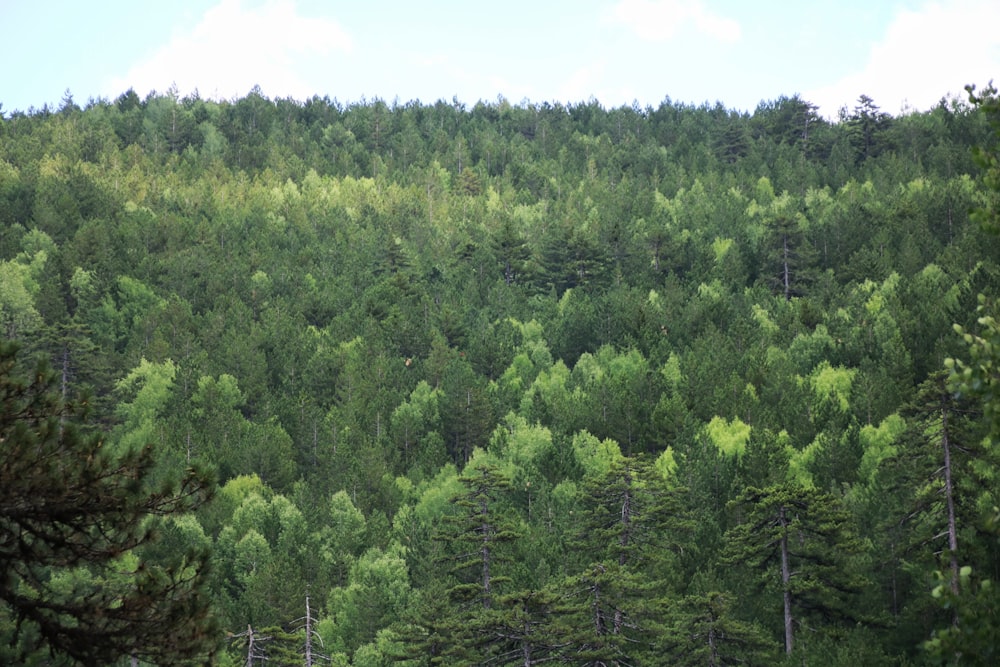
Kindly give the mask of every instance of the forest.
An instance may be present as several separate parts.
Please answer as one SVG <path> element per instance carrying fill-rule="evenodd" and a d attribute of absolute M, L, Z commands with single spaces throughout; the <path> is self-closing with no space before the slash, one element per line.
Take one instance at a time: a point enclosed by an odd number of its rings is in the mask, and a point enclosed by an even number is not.
<path fill-rule="evenodd" d="M 58 107 L 3 113 L 0 123 L 0 330 L 10 345 L 0 352 L 0 402 L 9 415 L 18 375 L 33 379 L 52 414 L 75 404 L 88 453 L 27 474 L 40 498 L 97 459 L 137 463 L 145 490 L 195 471 L 205 479 L 197 502 L 147 504 L 157 539 L 135 538 L 101 568 L 85 561 L 56 559 L 0 586 L 0 662 L 7 664 L 173 664 L 171 655 L 142 650 L 169 626 L 132 637 L 129 649 L 105 655 L 51 651 L 52 645 L 86 644 L 88 627 L 69 606 L 121 588 L 120 576 L 173 565 L 205 598 L 194 630 L 204 651 L 175 661 L 227 665 L 850 665 L 997 664 L 999 527 L 1000 327 L 993 318 L 1000 279 L 998 114 L 994 96 L 944 99 L 932 109 L 892 116 L 866 95 L 831 120 L 798 95 L 763 102 L 751 113 L 665 100 L 655 108 L 496 102 L 269 99 L 256 87 L 239 100 L 219 101 L 169 91 L 76 102 L 69 90 Z M 4 416 L 1 476 L 11 485 L 21 428 Z M 21 505 L 0 492 L 0 564 L 13 573 L 9 513 Z M 53 617 L 23 611 L 56 595 Z M 63 438 L 64 416 L 39 438 Z M 108 610 L 129 607 L 111 595 Z"/>

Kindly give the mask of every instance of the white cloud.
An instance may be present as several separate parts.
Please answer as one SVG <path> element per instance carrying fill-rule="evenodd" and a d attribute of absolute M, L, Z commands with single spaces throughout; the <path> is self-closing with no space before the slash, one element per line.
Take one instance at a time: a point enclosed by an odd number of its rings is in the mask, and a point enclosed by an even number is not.
<path fill-rule="evenodd" d="M 740 40 L 741 30 L 739 23 L 732 19 L 715 14 L 706 9 L 701 1 L 681 0 L 620 0 L 608 13 L 608 21 L 624 24 L 640 38 L 649 41 L 665 41 L 671 39 L 690 22 L 698 32 L 723 42 L 734 42 Z"/>
<path fill-rule="evenodd" d="M 580 102 L 587 102 L 593 96 L 597 96 L 599 91 L 594 88 L 604 79 L 605 69 L 604 63 L 597 63 L 592 65 L 581 67 L 572 72 L 567 79 L 562 82 L 556 94 L 556 99 L 570 104 Z"/>
<path fill-rule="evenodd" d="M 803 93 L 803 98 L 819 105 L 821 114 L 834 118 L 840 106 L 852 109 L 861 93 L 868 95 L 886 112 L 897 114 L 905 110 L 923 111 L 932 107 L 943 97 L 964 96 L 963 87 L 970 82 L 983 86 L 992 78 L 1000 77 L 1000 35 L 993 28 L 1000 24 L 1000 4 L 992 0 L 948 0 L 941 2 L 929 2 L 915 10 L 901 10 L 895 16 L 881 41 L 872 46 L 865 68 L 828 85 Z"/>
<path fill-rule="evenodd" d="M 554 95 L 543 98 L 552 101 L 558 101 L 568 105 L 588 103 L 593 99 L 605 108 L 613 108 L 631 105 L 638 97 L 634 88 L 629 81 L 609 74 L 610 66 L 607 61 L 598 60 L 574 70 L 559 84 Z"/>
<path fill-rule="evenodd" d="M 141 96 L 152 89 L 163 92 L 175 83 L 182 95 L 197 89 L 202 95 L 221 98 L 232 98 L 244 95 L 256 84 L 268 95 L 307 98 L 315 92 L 314 86 L 301 78 L 302 64 L 306 57 L 328 55 L 332 50 L 348 52 L 354 47 L 351 38 L 334 20 L 299 16 L 293 0 L 271 0 L 256 8 L 244 8 L 239 0 L 222 0 L 219 4 L 207 11 L 192 31 L 177 35 L 149 58 L 133 66 L 125 76 L 111 81 L 106 92 L 115 96 L 132 86 Z"/>

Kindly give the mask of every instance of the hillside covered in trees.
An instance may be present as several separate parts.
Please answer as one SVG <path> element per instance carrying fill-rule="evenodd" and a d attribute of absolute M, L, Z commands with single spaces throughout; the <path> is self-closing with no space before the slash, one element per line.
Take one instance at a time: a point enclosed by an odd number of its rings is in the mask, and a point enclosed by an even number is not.
<path fill-rule="evenodd" d="M 976 380 L 961 390 L 948 381 L 945 359 L 970 359 L 970 345 L 954 328 L 980 333 L 979 295 L 997 295 L 1000 242 L 971 212 L 996 205 L 971 151 L 995 142 L 988 115 L 959 100 L 944 100 L 932 110 L 891 117 L 865 96 L 833 123 L 797 96 L 763 103 L 751 114 L 665 101 L 655 108 L 496 103 L 272 100 L 256 89 L 232 102 L 128 91 L 118 98 L 9 114 L 0 122 L 0 330 L 21 345 L 20 357 L 49 359 L 63 396 L 89 395 L 89 419 L 117 449 L 151 446 L 158 478 L 201 465 L 214 471 L 220 489 L 209 502 L 165 522 L 159 540 L 137 547 L 136 557 L 156 563 L 198 548 L 207 553 L 220 662 L 355 665 L 774 665 L 894 665 L 951 663 L 959 649 L 988 665 L 997 604 L 979 581 L 1000 577 L 995 521 L 1000 467 Z M 48 654 L 29 627 L 16 628 L 0 605 L 0 662 Z"/>

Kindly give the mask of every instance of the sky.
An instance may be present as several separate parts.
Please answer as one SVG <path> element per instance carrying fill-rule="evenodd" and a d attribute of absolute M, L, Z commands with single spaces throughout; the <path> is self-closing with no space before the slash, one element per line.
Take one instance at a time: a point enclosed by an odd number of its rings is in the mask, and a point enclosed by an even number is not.
<path fill-rule="evenodd" d="M 945 98 L 962 97 L 965 84 L 983 86 L 1000 74 L 1000 0 L 501 0 L 159 0 L 0 0 L 0 106 L 2 112 L 59 105 L 67 90 L 81 106 L 93 99 L 113 100 L 131 87 L 141 96 L 174 88 L 182 97 L 197 91 L 203 98 L 236 99 L 258 86 L 270 98 L 326 96 L 346 104 L 379 98 L 389 103 L 457 101 L 471 106 L 480 101 L 576 104 L 596 99 L 604 108 L 632 105 L 656 107 L 667 98 L 678 104 L 720 104 L 729 109 L 752 112 L 760 103 L 798 94 L 832 119 L 841 108 L 853 109 L 862 93 L 891 115 L 929 109 Z"/>

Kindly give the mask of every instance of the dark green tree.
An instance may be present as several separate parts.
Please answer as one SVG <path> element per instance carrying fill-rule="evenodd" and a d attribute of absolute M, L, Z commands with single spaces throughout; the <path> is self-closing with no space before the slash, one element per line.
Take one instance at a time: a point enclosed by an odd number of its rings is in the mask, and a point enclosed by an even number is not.
<path fill-rule="evenodd" d="M 556 661 L 566 661 L 568 629 L 564 623 L 567 607 L 561 597 L 554 592 L 543 590 L 528 590 L 499 596 L 497 608 L 484 616 L 483 635 L 492 642 L 488 663 L 500 665 L 515 665 L 526 667 Z"/>
<path fill-rule="evenodd" d="M 432 345 L 428 366 L 440 362 L 440 377 L 432 379 L 434 388 L 440 387 L 443 393 L 439 408 L 442 418 L 442 434 L 449 453 L 457 464 L 466 464 L 472 457 L 475 449 L 486 442 L 495 422 L 482 377 L 475 373 L 465 353 L 441 346 L 437 338 Z"/>
<path fill-rule="evenodd" d="M 593 474 L 584 479 L 582 495 L 583 509 L 574 543 L 580 552 L 591 559 L 583 571 L 567 582 L 567 596 L 576 602 L 572 625 L 577 630 L 572 640 L 576 658 L 587 664 L 629 664 L 651 648 L 663 619 L 658 601 L 671 586 L 666 573 L 678 569 L 674 554 L 683 549 L 692 526 L 681 501 L 683 489 L 668 484 L 658 469 L 643 457 L 611 459 L 605 474 Z"/>
<path fill-rule="evenodd" d="M 818 106 L 803 99 L 798 95 L 788 97 L 782 96 L 773 101 L 760 103 L 752 116 L 751 123 L 761 135 L 768 137 L 778 143 L 799 147 L 806 153 L 810 153 L 810 139 L 814 137 L 817 129 L 827 125 L 817 113 Z"/>
<path fill-rule="evenodd" d="M 968 535 L 979 518 L 980 499 L 990 500 L 991 478 L 983 479 L 978 473 L 995 462 L 990 460 L 990 448 L 981 446 L 983 434 L 974 405 L 949 390 L 945 371 L 940 371 L 922 383 L 913 402 L 905 407 L 904 413 L 911 421 L 911 440 L 901 458 L 913 458 L 917 469 L 909 485 L 913 490 L 910 510 L 901 522 L 909 525 L 911 536 L 923 553 L 941 554 L 941 564 L 948 572 L 948 584 L 953 594 L 958 594 L 960 558 L 971 556 L 969 545 L 959 545 L 959 535 Z"/>
<path fill-rule="evenodd" d="M 500 564 L 510 559 L 504 547 L 520 536 L 512 517 L 502 509 L 502 497 L 511 487 L 510 479 L 492 463 L 473 460 L 459 480 L 466 489 L 451 500 L 458 513 L 446 517 L 446 526 L 438 537 L 452 544 L 452 553 L 446 558 L 458 580 L 447 592 L 454 605 L 450 620 L 450 645 L 443 649 L 442 656 L 450 659 L 471 660 L 474 655 L 482 659 L 497 648 L 499 639 L 493 632 L 500 588 L 510 582 L 510 577 L 501 574 Z"/>
<path fill-rule="evenodd" d="M 850 604 L 866 583 L 849 561 L 849 557 L 860 552 L 862 544 L 854 534 L 849 515 L 841 506 L 837 498 L 817 490 L 788 483 L 761 489 L 747 487 L 731 505 L 741 516 L 741 520 L 725 534 L 724 563 L 749 568 L 756 573 L 759 585 L 767 590 L 781 592 L 785 652 L 791 656 L 794 648 L 796 627 L 800 627 L 812 617 L 825 624 L 835 619 L 862 620 L 863 612 Z"/>
<path fill-rule="evenodd" d="M 991 135 L 989 142 L 974 146 L 972 151 L 976 164 L 983 170 L 982 181 L 986 189 L 986 195 L 989 199 L 986 204 L 976 208 L 973 214 L 976 220 L 987 229 L 994 232 L 1000 232 L 1000 98 L 997 94 L 997 90 L 991 82 L 986 88 L 977 93 L 975 85 L 966 86 L 970 102 L 985 119 L 989 127 Z"/>
<path fill-rule="evenodd" d="M 20 635 L 25 653 L 42 646 L 86 665 L 108 664 L 126 655 L 162 664 L 202 661 L 213 651 L 215 625 L 203 584 L 207 552 L 193 550 L 171 565 L 136 560 L 134 550 L 152 541 L 157 518 L 188 512 L 205 498 L 210 486 L 205 477 L 189 470 L 178 483 L 154 486 L 148 481 L 156 461 L 148 446 L 117 453 L 107 445 L 104 434 L 87 429 L 87 401 L 65 402 L 60 398 L 57 375 L 42 362 L 27 373 L 17 364 L 17 344 L 0 343 L 0 566 L 5 574 L 0 581 L 0 627 L 13 620 L 15 643 Z"/>
<path fill-rule="evenodd" d="M 804 295 L 815 274 L 815 251 L 802 231 L 799 220 L 793 215 L 781 214 L 768 221 L 766 227 L 765 270 L 767 279 L 774 292 L 781 294 L 787 301 L 793 297 Z"/>
<path fill-rule="evenodd" d="M 987 665 L 995 662 L 1000 652 L 996 631 L 1000 599 L 1000 588 L 996 584 L 996 565 L 993 561 L 960 566 L 958 582 L 954 580 L 954 571 L 941 577 L 943 582 L 932 592 L 953 615 L 950 627 L 938 629 L 923 646 L 937 664 Z M 963 396 L 978 399 L 981 403 L 989 433 L 982 445 L 991 460 L 978 464 L 977 469 L 994 490 L 1000 467 L 995 462 L 995 454 L 1000 438 L 1000 321 L 996 299 L 980 292 L 976 332 L 955 324 L 956 331 L 963 336 L 968 348 L 966 360 L 947 359 L 945 365 L 950 371 L 948 388 Z M 974 86 L 967 86 L 970 101 L 985 118 L 990 128 L 990 139 L 974 149 L 974 158 L 984 171 L 983 182 L 987 189 L 985 202 L 972 213 L 986 230 L 995 233 L 1000 231 L 1000 99 L 991 84 L 978 95 Z M 993 507 L 983 521 L 988 537 L 987 554 L 995 554 L 1000 524 L 1000 503 L 993 493 L 978 502 Z"/>
<path fill-rule="evenodd" d="M 516 227 L 510 216 L 504 215 L 499 228 L 495 232 L 492 242 L 493 251 L 497 262 L 500 266 L 505 285 L 522 284 L 530 280 L 530 270 L 531 250 L 526 241 Z"/>
<path fill-rule="evenodd" d="M 462 630 L 461 626 L 455 615 L 444 580 L 437 579 L 429 582 L 412 596 L 411 603 L 403 613 L 398 626 L 400 636 L 404 639 L 402 651 L 395 658 L 398 663 L 406 665 L 461 665 L 463 658 L 468 659 L 469 653 L 453 642 Z"/>
<path fill-rule="evenodd" d="M 758 625 L 738 619 L 732 614 L 732 596 L 715 591 L 702 595 L 691 595 L 672 603 L 667 628 L 659 647 L 661 654 L 671 665 L 721 667 L 729 665 L 767 664 L 776 662 L 777 646 Z"/>
<path fill-rule="evenodd" d="M 943 581 L 931 592 L 943 608 L 953 614 L 953 623 L 949 626 L 937 629 L 929 640 L 923 643 L 922 647 L 930 657 L 931 665 L 965 665 L 986 667 L 995 663 L 1000 657 L 1000 642 L 997 637 L 996 629 L 1000 620 L 1000 593 L 994 581 L 989 578 L 975 576 L 971 566 L 963 566 L 960 571 L 959 593 L 952 592 L 950 582 Z M 995 535 L 1000 529 L 1000 510 L 994 509 L 994 514 L 986 520 L 987 530 Z"/>
<path fill-rule="evenodd" d="M 554 289 L 559 296 L 567 289 L 576 287 L 593 289 L 604 282 L 608 271 L 608 258 L 605 249 L 598 245 L 595 231 L 589 229 L 584 225 L 576 226 L 568 223 L 552 228 L 542 242 L 539 260 L 541 268 L 536 280 L 539 288 L 546 291 Z"/>
<path fill-rule="evenodd" d="M 869 96 L 863 94 L 859 98 L 858 103 L 847 120 L 847 125 L 852 144 L 854 148 L 857 162 L 861 163 L 880 154 L 886 147 L 884 136 L 892 121 L 891 116 L 879 108 Z"/>
<path fill-rule="evenodd" d="M 497 564 L 503 560 L 502 545 L 516 539 L 519 535 L 511 521 L 497 506 L 503 493 L 511 488 L 510 479 L 493 465 L 484 463 L 472 463 L 459 480 L 467 489 L 450 501 L 458 508 L 458 514 L 450 517 L 451 530 L 447 531 L 448 539 L 459 546 L 459 551 L 452 558 L 455 573 L 469 572 L 474 574 L 470 581 L 460 583 L 451 589 L 450 594 L 454 599 L 490 609 L 493 605 L 497 585 L 510 580 L 497 574 Z"/>

